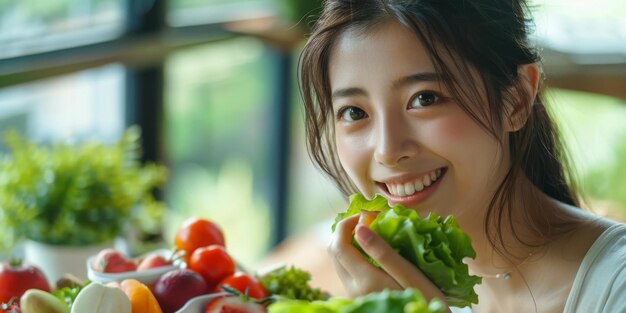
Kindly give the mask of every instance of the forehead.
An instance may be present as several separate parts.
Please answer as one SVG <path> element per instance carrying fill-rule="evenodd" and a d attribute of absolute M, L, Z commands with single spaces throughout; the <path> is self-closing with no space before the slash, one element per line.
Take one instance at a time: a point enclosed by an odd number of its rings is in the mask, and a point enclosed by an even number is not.
<path fill-rule="evenodd" d="M 401 77 L 412 75 L 418 72 L 435 72 L 435 69 L 425 48 L 412 31 L 399 23 L 391 21 L 364 30 L 358 29 L 348 29 L 338 39 L 331 52 L 329 66 L 330 79 L 332 88 L 353 87 L 352 85 L 365 85 L 369 82 L 373 81 L 379 84 L 386 81 L 390 82 Z M 352 86 L 343 86 L 347 84 Z"/>

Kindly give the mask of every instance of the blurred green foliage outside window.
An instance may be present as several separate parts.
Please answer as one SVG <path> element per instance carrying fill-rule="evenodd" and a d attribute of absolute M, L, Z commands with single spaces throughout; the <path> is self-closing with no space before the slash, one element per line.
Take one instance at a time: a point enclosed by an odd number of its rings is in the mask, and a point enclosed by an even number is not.
<path fill-rule="evenodd" d="M 166 193 L 166 200 L 173 216 L 167 221 L 166 238 L 171 239 L 176 228 L 189 216 L 205 217 L 217 222 L 225 233 L 227 247 L 237 260 L 248 265 L 259 259 L 269 248 L 270 234 L 270 214 L 266 191 L 274 187 L 267 184 L 269 158 L 274 152 L 270 151 L 269 117 L 272 85 L 269 50 L 260 42 L 250 38 L 238 38 L 191 49 L 175 54 L 166 62 L 166 88 L 165 143 L 167 163 L 171 170 L 170 180 Z"/>
<path fill-rule="evenodd" d="M 550 107 L 558 124 L 571 157 L 578 185 L 584 204 L 597 213 L 626 221 L 626 122 L 626 102 L 615 98 L 594 94 L 557 89 L 550 89 L 547 94 Z"/>

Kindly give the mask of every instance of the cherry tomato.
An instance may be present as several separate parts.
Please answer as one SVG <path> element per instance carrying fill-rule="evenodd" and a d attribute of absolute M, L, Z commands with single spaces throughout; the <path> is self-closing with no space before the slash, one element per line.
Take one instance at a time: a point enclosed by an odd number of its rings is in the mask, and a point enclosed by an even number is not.
<path fill-rule="evenodd" d="M 245 273 L 241 272 L 236 272 L 236 273 L 225 278 L 219 283 L 219 286 L 226 286 L 235 289 L 244 294 L 247 292 L 248 296 L 252 298 L 259 299 L 263 299 L 268 297 L 268 293 L 260 282 L 255 278 Z"/>
<path fill-rule="evenodd" d="M 225 243 L 223 233 L 219 227 L 214 223 L 208 220 L 199 218 L 190 218 L 183 223 L 178 229 L 175 235 L 175 246 L 180 249 L 186 251 L 186 258 L 188 262 L 193 252 L 198 248 L 215 244 L 225 246 Z"/>
<path fill-rule="evenodd" d="M 210 290 L 213 290 L 218 284 L 223 279 L 235 273 L 236 266 L 234 262 L 223 246 L 217 245 L 211 245 L 206 247 L 202 247 L 195 250 L 191 256 L 189 263 L 189 268 L 202 276 Z"/>

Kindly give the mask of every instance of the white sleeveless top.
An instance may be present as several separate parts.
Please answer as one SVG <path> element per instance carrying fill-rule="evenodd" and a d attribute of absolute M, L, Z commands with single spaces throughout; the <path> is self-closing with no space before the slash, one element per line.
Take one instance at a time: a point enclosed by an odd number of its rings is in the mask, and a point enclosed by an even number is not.
<path fill-rule="evenodd" d="M 617 224 L 611 226 L 600 235 L 592 245 L 585 256 L 578 270 L 565 305 L 564 313 L 626 313 L 626 224 Z M 467 308 L 460 309 L 451 307 L 452 313 L 472 313 L 471 309 Z"/>
<path fill-rule="evenodd" d="M 626 313 L 626 224 L 617 224 L 610 227 L 600 235 L 588 251 L 579 268 L 565 306 L 564 313 Z"/>

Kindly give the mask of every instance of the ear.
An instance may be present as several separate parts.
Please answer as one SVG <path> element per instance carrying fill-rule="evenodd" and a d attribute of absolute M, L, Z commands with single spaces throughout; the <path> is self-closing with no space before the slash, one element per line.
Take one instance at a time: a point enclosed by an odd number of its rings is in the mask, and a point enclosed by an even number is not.
<path fill-rule="evenodd" d="M 533 104 L 537 95 L 540 77 L 541 76 L 539 66 L 535 63 L 531 63 L 518 66 L 519 88 L 513 91 L 516 96 L 514 99 L 516 103 L 506 103 L 506 110 L 503 123 L 505 132 L 514 132 L 519 130 L 525 125 L 532 110 Z"/>

